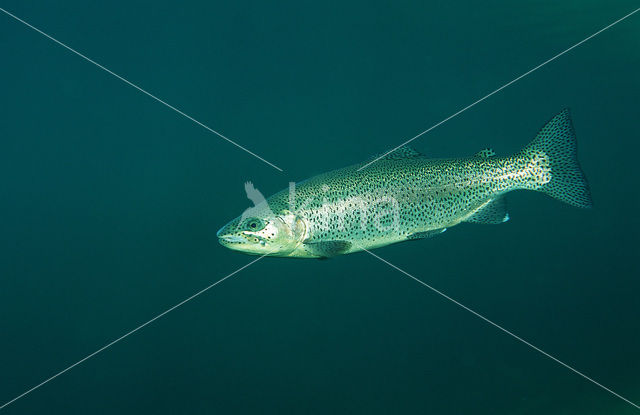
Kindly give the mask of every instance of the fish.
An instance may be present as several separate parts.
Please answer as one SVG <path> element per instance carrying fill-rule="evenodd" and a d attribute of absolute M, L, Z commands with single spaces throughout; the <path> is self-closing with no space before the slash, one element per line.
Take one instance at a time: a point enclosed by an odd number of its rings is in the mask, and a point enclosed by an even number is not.
<path fill-rule="evenodd" d="M 499 157 L 492 149 L 485 149 L 469 157 L 444 159 L 430 158 L 408 146 L 403 146 L 380 158 L 320 174 L 290 186 L 268 198 L 263 198 L 250 182 L 246 184 L 247 195 L 256 204 L 222 227 L 217 233 L 220 244 L 227 248 L 248 254 L 300 258 L 327 258 L 381 247 L 400 242 L 431 238 L 460 223 L 500 224 L 509 220 L 505 198 L 506 193 L 518 190 L 530 190 L 543 193 L 568 204 L 581 208 L 592 208 L 592 198 L 587 180 L 578 162 L 576 138 L 569 110 L 565 108 L 544 125 L 532 141 L 520 151 L 509 156 Z"/>

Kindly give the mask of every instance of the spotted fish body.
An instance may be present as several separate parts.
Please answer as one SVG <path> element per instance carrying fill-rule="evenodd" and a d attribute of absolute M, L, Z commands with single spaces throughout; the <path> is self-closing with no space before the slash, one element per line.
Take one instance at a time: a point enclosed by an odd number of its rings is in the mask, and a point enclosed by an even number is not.
<path fill-rule="evenodd" d="M 523 189 L 541 191 L 580 208 L 592 206 L 587 182 L 577 162 L 575 138 L 568 110 L 564 110 L 547 123 L 528 147 L 510 157 L 496 157 L 491 150 L 484 150 L 471 157 L 455 159 L 430 159 L 409 147 L 402 147 L 370 165 L 363 163 L 318 175 L 270 197 L 247 218 L 237 218 L 217 232 L 222 244 L 230 248 L 253 254 L 310 258 L 321 258 L 376 248 L 398 242 L 430 237 L 462 222 L 501 223 L 509 219 L 503 197 L 507 192 Z"/>

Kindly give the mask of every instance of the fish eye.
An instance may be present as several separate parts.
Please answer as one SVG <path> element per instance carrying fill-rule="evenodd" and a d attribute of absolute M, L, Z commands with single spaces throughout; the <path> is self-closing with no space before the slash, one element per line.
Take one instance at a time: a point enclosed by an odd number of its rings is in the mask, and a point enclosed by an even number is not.
<path fill-rule="evenodd" d="M 257 218 L 249 218 L 245 223 L 245 228 L 255 231 L 258 231 L 264 228 L 265 226 L 264 222 L 261 219 Z"/>

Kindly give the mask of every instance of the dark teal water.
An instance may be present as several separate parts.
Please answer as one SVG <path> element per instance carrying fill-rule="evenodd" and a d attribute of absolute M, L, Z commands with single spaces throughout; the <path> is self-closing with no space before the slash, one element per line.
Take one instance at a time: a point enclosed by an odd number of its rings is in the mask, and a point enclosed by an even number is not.
<path fill-rule="evenodd" d="M 285 169 L 276 171 L 12 19 L 0 13 L 2 104 L 0 114 L 0 401 L 5 402 L 253 259 L 218 245 L 215 230 L 249 206 L 242 185 L 248 179 L 267 195 L 314 174 L 360 161 L 400 143 L 639 6 L 635 1 L 598 2 L 510 1 L 466 2 L 145 2 L 5 1 L 0 5 Z M 325 261 L 266 258 L 4 409 L 7 414 L 225 413 L 633 414 L 639 411 L 365 253 Z M 580 159 L 592 186 L 595 208 L 581 211 L 532 192 L 509 195 L 511 221 L 501 226 L 462 225 L 437 238 L 379 249 L 378 254 L 635 402 L 640 402 L 640 353 L 638 177 L 640 18 L 637 14 L 417 140 L 414 147 L 435 157 L 469 155 L 488 145 L 504 155 L 524 146 L 546 120 L 566 106 L 571 107 L 580 146 Z"/>

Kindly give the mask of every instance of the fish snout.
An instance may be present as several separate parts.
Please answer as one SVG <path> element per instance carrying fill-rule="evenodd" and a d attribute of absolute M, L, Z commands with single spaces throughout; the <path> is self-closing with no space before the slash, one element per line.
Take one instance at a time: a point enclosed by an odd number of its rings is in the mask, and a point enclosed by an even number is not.
<path fill-rule="evenodd" d="M 228 227 L 229 226 L 224 226 L 217 231 L 216 235 L 220 243 L 224 245 L 224 242 L 232 242 L 228 239 L 233 235 L 229 232 Z"/>
<path fill-rule="evenodd" d="M 221 228 L 217 231 L 216 236 L 218 237 L 219 243 L 225 246 L 229 246 L 231 244 L 236 245 L 248 243 L 247 236 L 242 233 L 238 233 L 235 229 L 235 227 L 228 224 Z"/>
<path fill-rule="evenodd" d="M 217 231 L 216 235 L 217 237 L 222 239 L 227 234 L 226 230 L 227 226 L 225 225 Z"/>

